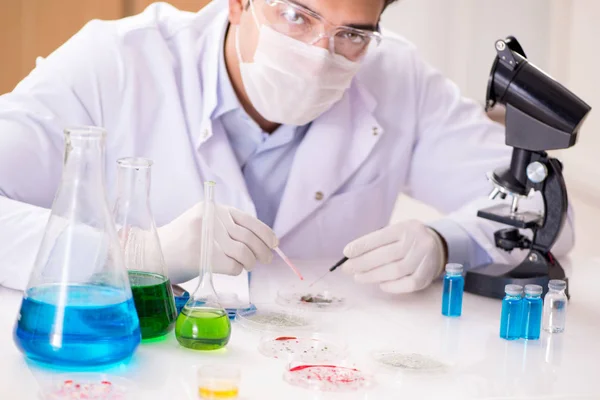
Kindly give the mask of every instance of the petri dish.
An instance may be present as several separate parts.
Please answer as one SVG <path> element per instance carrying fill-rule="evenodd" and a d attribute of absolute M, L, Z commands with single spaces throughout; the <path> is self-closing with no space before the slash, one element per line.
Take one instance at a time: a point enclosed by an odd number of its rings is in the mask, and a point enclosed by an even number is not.
<path fill-rule="evenodd" d="M 249 313 L 256 310 L 256 307 L 253 305 L 246 305 L 246 306 L 238 308 L 225 308 L 226 311 L 230 320 L 235 320 L 236 315 L 239 311 Z"/>
<path fill-rule="evenodd" d="M 284 332 L 291 330 L 305 330 L 313 329 L 314 325 L 311 320 L 301 313 L 289 311 L 274 305 L 257 304 L 254 308 L 237 310 L 235 320 L 238 324 L 245 328 L 256 331 Z"/>
<path fill-rule="evenodd" d="M 374 384 L 373 376 L 365 372 L 351 364 L 339 363 L 311 363 L 293 362 L 288 365 L 284 373 L 284 380 L 291 385 L 322 392 L 353 392 L 365 390 Z"/>
<path fill-rule="evenodd" d="M 198 394 L 200 399 L 205 399 L 209 400 L 218 399 L 236 399 L 239 394 L 239 389 L 241 377 L 240 367 L 233 365 L 204 365 L 197 369 Z"/>
<path fill-rule="evenodd" d="M 41 396 L 43 400 L 85 399 L 92 400 L 127 400 L 136 398 L 136 389 L 133 383 L 126 379 L 105 374 L 79 373 L 67 374 L 57 376 L 43 386 Z"/>
<path fill-rule="evenodd" d="M 238 310 L 244 310 L 249 311 L 255 308 L 255 307 L 247 302 L 243 302 L 236 293 L 217 293 L 219 302 L 227 312 L 228 316 L 230 320 L 234 320 Z"/>
<path fill-rule="evenodd" d="M 417 353 L 405 352 L 397 350 L 383 350 L 374 352 L 372 356 L 377 363 L 385 367 L 399 371 L 414 372 L 442 372 L 448 369 L 449 365 L 442 361 L 441 361 L 434 357 L 425 354 Z"/>
<path fill-rule="evenodd" d="M 347 299 L 324 283 L 320 282 L 315 284 L 302 282 L 280 290 L 277 294 L 276 302 L 283 306 L 302 309 L 320 311 L 337 311 L 347 308 L 348 304 Z"/>
<path fill-rule="evenodd" d="M 336 338 L 318 333 L 312 333 L 301 332 L 297 334 L 274 335 L 272 334 L 265 335 L 261 338 L 258 348 L 259 352 L 267 357 L 284 360 L 290 362 L 294 361 L 306 363 L 320 363 L 344 360 L 348 353 L 347 347 L 340 338 Z"/>

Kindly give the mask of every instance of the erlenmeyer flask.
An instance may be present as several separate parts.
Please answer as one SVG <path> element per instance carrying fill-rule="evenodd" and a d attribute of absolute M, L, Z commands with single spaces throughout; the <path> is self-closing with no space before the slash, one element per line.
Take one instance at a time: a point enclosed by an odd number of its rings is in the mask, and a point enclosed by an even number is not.
<path fill-rule="evenodd" d="M 204 182 L 204 203 L 201 244 L 200 281 L 198 286 L 177 318 L 176 327 L 176 338 L 182 346 L 197 350 L 215 350 L 225 347 L 229 341 L 231 333 L 231 325 L 226 311 L 220 304 L 213 285 L 212 274 L 212 250 L 214 235 L 214 219 L 215 209 L 214 192 L 215 182 Z"/>
<path fill-rule="evenodd" d="M 125 265 L 127 269 L 136 309 L 139 316 L 142 339 L 151 339 L 160 337 L 165 335 L 173 330 L 177 316 L 171 285 L 168 276 L 149 200 L 152 160 L 140 158 L 126 158 L 118 160 L 118 196 L 115 207 L 114 214 L 120 240 L 124 254 Z"/>
<path fill-rule="evenodd" d="M 104 151 L 105 131 L 95 126 L 65 130 L 65 149 L 64 166 L 60 185 L 54 200 L 51 213 L 21 307 L 14 331 L 14 339 L 18 347 L 26 356 L 39 361 L 65 366 L 92 366 L 116 362 L 130 357 L 141 340 L 139 324 L 116 230 L 106 199 L 104 176 Z"/>

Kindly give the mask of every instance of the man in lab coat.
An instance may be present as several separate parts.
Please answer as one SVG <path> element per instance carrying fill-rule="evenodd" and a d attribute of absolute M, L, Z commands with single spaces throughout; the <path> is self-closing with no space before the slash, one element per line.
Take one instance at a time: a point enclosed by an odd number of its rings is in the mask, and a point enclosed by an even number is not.
<path fill-rule="evenodd" d="M 142 15 L 111 22 L 93 21 L 36 67 L 15 89 L 0 100 L 0 284 L 23 289 L 35 257 L 61 173 L 64 126 L 98 125 L 107 129 L 107 184 L 110 197 L 114 197 L 116 159 L 126 156 L 143 156 L 155 160 L 151 199 L 172 281 L 182 282 L 196 275 L 200 240 L 202 181 L 217 180 L 218 219 L 215 242 L 215 270 L 231 276 L 272 260 L 272 249 L 278 245 L 293 258 L 349 258 L 343 269 L 358 282 L 377 284 L 385 292 L 400 293 L 423 289 L 442 273 L 445 262 L 461 262 L 469 268 L 491 261 L 508 262 L 511 256 L 495 248 L 493 241 L 494 224 L 476 217 L 476 210 L 486 205 L 486 172 L 509 162 L 510 149 L 505 146 L 503 128 L 487 119 L 480 106 L 460 97 L 457 87 L 421 60 L 408 41 L 379 30 L 380 15 L 393 0 L 228 0 L 215 0 L 197 14 L 185 13 L 164 4 L 150 6 Z M 447 216 L 428 225 L 412 221 L 387 226 L 399 192 L 407 194 L 444 212 Z M 561 256 L 573 246 L 570 221 L 554 251 Z"/>

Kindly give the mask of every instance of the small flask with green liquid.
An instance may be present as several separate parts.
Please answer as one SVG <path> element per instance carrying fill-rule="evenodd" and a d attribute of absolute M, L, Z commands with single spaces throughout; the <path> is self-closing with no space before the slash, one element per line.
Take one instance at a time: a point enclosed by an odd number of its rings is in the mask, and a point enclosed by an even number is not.
<path fill-rule="evenodd" d="M 114 211 L 114 215 L 124 256 L 125 264 L 127 268 L 135 306 L 140 322 L 141 333 L 143 341 L 162 338 L 174 329 L 177 315 L 173 294 L 150 205 L 151 160 L 140 158 L 125 158 L 118 160 L 118 196 Z"/>
<path fill-rule="evenodd" d="M 216 350 L 225 347 L 229 341 L 231 333 L 231 325 L 226 311 L 219 302 L 212 280 L 212 251 L 214 236 L 214 221 L 215 209 L 214 192 L 215 182 L 204 182 L 204 202 L 200 267 L 200 278 L 199 285 L 183 308 L 177 319 L 175 331 L 178 342 L 184 347 L 196 350 Z"/>

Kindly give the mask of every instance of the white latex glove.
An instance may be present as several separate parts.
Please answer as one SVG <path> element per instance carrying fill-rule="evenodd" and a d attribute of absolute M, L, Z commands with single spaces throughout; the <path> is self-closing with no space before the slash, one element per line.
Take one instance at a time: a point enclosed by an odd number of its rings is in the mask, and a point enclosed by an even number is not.
<path fill-rule="evenodd" d="M 278 238 L 268 226 L 256 218 L 234 208 L 216 205 L 215 209 L 213 261 L 213 272 L 230 275 L 239 275 L 243 269 L 250 271 L 258 261 L 263 264 L 269 264 L 273 257 L 272 249 L 278 246 Z M 199 275 L 199 270 L 203 209 L 203 203 L 200 202 L 170 223 L 158 229 L 158 233 L 171 280 L 176 283 L 186 281 Z"/>
<path fill-rule="evenodd" d="M 344 255 L 349 259 L 344 264 L 342 268 L 346 273 L 353 274 L 358 283 L 379 283 L 382 290 L 391 293 L 408 293 L 423 289 L 442 273 L 445 261 L 445 247 L 441 238 L 436 232 L 417 221 L 408 221 L 386 227 L 362 237 L 348 244 L 344 250 Z"/>

